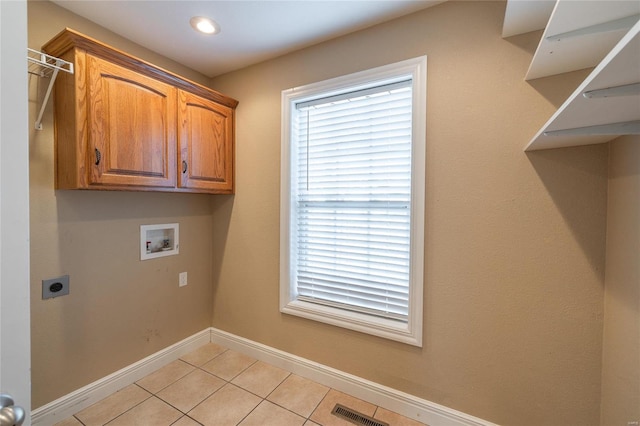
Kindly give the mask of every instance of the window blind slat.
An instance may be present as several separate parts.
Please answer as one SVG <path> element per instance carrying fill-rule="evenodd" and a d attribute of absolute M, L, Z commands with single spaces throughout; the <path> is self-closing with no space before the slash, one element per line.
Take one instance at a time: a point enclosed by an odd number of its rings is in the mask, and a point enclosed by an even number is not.
<path fill-rule="evenodd" d="M 409 297 L 396 296 L 388 292 L 373 293 L 370 288 L 364 288 L 360 291 L 356 289 L 340 287 L 328 288 L 330 287 L 318 287 L 303 296 L 310 297 L 317 297 L 322 294 L 326 296 L 331 296 L 335 297 L 337 301 L 344 303 L 349 300 L 353 301 L 357 300 L 363 305 L 367 307 L 384 305 L 392 309 L 396 312 L 402 312 L 405 310 L 403 306 Z"/>
<path fill-rule="evenodd" d="M 382 281 L 368 281 L 362 279 L 358 280 L 347 277 L 339 277 L 335 275 L 327 274 L 319 274 L 311 276 L 307 275 L 299 275 L 301 286 L 306 288 L 310 292 L 315 290 L 329 292 L 341 292 L 350 291 L 364 293 L 358 296 L 358 298 L 376 300 L 377 296 L 383 294 L 387 297 L 402 300 L 408 298 L 408 292 L 400 285 L 395 286 L 389 285 Z"/>
<path fill-rule="evenodd" d="M 316 106 L 317 107 L 321 107 L 326 105 L 335 104 L 342 101 L 356 101 L 362 99 L 366 99 L 367 95 L 375 95 L 381 92 L 396 93 L 406 92 L 408 88 L 410 88 L 412 83 L 410 79 L 405 78 L 398 81 L 389 83 L 371 88 L 365 88 L 351 91 L 331 96 L 325 96 L 311 100 L 312 101 L 299 102 L 296 106 L 297 109 L 303 109 Z"/>

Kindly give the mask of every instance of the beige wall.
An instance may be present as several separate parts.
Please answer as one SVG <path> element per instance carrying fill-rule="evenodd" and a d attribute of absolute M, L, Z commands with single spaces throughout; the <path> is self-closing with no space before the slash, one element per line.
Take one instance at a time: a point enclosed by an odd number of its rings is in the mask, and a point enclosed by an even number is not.
<path fill-rule="evenodd" d="M 206 195 L 67 191 L 53 191 L 53 138 L 52 107 L 50 103 L 45 114 L 44 131 L 30 130 L 31 280 L 32 344 L 32 378 L 33 408 L 38 407 L 92 382 L 210 326 L 212 307 L 211 271 L 212 243 L 211 197 Z M 70 27 L 178 73 L 206 82 L 206 78 L 127 41 L 48 2 L 29 1 L 28 6 L 29 47 L 37 49 L 65 27 Z M 180 255 L 141 262 L 139 258 L 139 225 L 170 222 L 180 223 Z M 70 274 L 71 295 L 47 300 L 41 300 L 41 279 Z M 30 125 L 32 127 L 48 81 L 30 76 Z M 178 272 L 188 271 L 189 285 L 178 288 Z"/>
<path fill-rule="evenodd" d="M 447 2 L 440 6 L 213 79 L 214 87 L 240 101 L 237 118 L 237 189 L 235 197 L 217 197 L 214 201 L 214 295 L 213 326 L 500 424 L 536 425 L 599 424 L 600 406 L 607 174 L 608 146 L 603 145 L 525 154 L 522 148 L 587 74 L 580 72 L 527 83 L 523 79 L 541 33 L 535 33 L 503 40 L 500 35 L 505 4 L 501 2 Z M 280 98 L 281 90 L 425 54 L 428 58 L 426 278 L 424 301 L 424 348 L 418 348 L 282 314 L 278 310 L 279 266 Z"/>
<path fill-rule="evenodd" d="M 626 136 L 618 139 L 610 144 L 608 203 L 604 315 L 601 425 L 624 425 L 632 421 L 640 421 L 640 136 Z"/>

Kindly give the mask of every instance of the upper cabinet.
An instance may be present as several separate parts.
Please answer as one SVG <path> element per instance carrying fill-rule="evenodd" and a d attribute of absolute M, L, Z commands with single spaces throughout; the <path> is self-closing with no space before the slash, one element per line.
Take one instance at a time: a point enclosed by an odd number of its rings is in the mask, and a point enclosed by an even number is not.
<path fill-rule="evenodd" d="M 71 30 L 66 29 L 45 45 L 42 49 L 49 54 L 74 63 L 75 74 L 60 75 L 55 86 L 54 112 L 55 120 L 55 147 L 56 189 L 96 189 L 220 193 L 229 194 L 234 192 L 234 120 L 237 101 Z"/>
<path fill-rule="evenodd" d="M 505 37 L 528 31 L 544 29 L 542 37 L 525 78 L 529 80 L 587 68 L 595 67 L 585 80 L 531 140 L 525 149 L 533 150 L 602 143 L 627 134 L 640 134 L 640 1 L 602 1 L 540 0 L 536 1 L 508 0 L 503 31 Z"/>
<path fill-rule="evenodd" d="M 178 118 L 179 124 L 179 163 L 181 168 L 178 180 L 179 187 L 184 188 L 217 192 L 231 192 L 233 188 L 233 169 L 234 145 L 233 109 L 185 91 L 179 90 L 179 99 Z"/>
<path fill-rule="evenodd" d="M 172 188 L 176 186 L 176 168 L 175 163 L 176 141 L 176 89 L 169 85 L 93 56 L 87 55 L 88 76 L 85 94 L 76 98 L 87 98 L 87 128 L 89 147 L 87 154 L 91 162 L 88 185 L 141 186 L 145 187 Z M 64 164 L 58 164 L 59 169 L 64 168 Z M 57 141 L 59 147 L 65 141 Z M 86 146 L 83 140 L 80 146 Z"/>

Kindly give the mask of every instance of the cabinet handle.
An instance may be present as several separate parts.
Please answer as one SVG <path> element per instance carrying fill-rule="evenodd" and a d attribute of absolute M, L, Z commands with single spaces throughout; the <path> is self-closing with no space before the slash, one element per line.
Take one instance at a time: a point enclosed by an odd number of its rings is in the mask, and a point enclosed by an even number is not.
<path fill-rule="evenodd" d="M 182 173 L 186 173 L 187 171 L 187 162 L 183 160 L 182 163 Z"/>
<path fill-rule="evenodd" d="M 95 157 L 96 155 L 95 165 L 99 165 L 101 160 L 101 153 L 96 147 L 95 149 Z"/>

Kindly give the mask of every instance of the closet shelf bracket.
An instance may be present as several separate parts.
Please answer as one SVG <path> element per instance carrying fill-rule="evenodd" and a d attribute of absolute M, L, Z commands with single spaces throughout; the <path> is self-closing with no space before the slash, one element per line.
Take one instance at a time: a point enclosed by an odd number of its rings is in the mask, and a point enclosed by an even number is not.
<path fill-rule="evenodd" d="M 33 49 L 27 48 L 28 72 L 37 76 L 50 79 L 43 101 L 34 126 L 38 130 L 42 130 L 42 119 L 46 105 L 51 94 L 53 86 L 59 72 L 61 71 L 73 74 L 74 72 L 73 65 L 74 64 L 46 54 Z"/>

